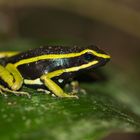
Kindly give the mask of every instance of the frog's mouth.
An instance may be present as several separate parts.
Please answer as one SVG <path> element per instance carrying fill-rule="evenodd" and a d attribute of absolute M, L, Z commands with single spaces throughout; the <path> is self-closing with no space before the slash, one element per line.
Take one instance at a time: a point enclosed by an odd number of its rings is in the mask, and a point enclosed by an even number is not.
<path fill-rule="evenodd" d="M 98 64 L 101 66 L 103 66 L 108 62 L 110 61 L 110 58 L 98 58 L 97 61 L 98 59 Z"/>

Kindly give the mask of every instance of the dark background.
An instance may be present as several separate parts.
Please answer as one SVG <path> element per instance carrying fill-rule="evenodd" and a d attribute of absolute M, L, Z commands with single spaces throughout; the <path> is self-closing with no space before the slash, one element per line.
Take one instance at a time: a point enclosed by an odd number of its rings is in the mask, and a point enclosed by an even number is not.
<path fill-rule="evenodd" d="M 31 42 L 35 42 L 35 46 L 40 45 L 48 44 L 53 42 L 55 44 L 67 44 L 71 45 L 76 44 L 84 46 L 92 44 L 96 44 L 111 54 L 112 58 L 111 63 L 120 70 L 124 72 L 128 75 L 130 79 L 139 79 L 140 63 L 139 64 L 140 56 L 140 0 L 117 0 L 119 1 L 111 0 L 102 1 L 100 0 L 92 0 L 94 1 L 87 0 L 86 2 L 82 0 L 72 1 L 57 0 L 56 2 L 51 0 L 45 1 L 42 0 L 38 1 L 29 0 L 29 1 L 24 0 L 19 2 L 15 1 L 10 2 L 7 0 L 1 0 L 0 5 L 0 39 L 1 43 L 0 48 L 3 49 L 3 44 L 9 42 L 13 42 L 17 40 L 21 40 L 29 43 Z M 121 134 L 117 133 L 111 135 L 104 140 L 115 139 L 139 139 L 138 134 Z M 19 50 L 26 50 L 26 47 L 21 47 L 25 45 L 19 46 Z M 12 50 L 14 48 L 9 48 Z"/>

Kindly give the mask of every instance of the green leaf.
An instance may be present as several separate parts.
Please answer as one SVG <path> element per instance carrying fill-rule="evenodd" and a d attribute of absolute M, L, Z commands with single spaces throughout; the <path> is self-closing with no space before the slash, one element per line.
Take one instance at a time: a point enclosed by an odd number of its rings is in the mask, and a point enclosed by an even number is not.
<path fill-rule="evenodd" d="M 86 94 L 80 93 L 78 94 L 80 98 L 78 99 L 62 99 L 54 97 L 38 92 L 34 89 L 23 87 L 23 90 L 30 92 L 32 98 L 30 99 L 26 97 L 11 95 L 5 97 L 0 95 L 0 139 L 5 140 L 13 140 L 11 139 L 20 140 L 18 139 L 25 140 L 29 139 L 32 140 L 44 140 L 48 139 L 59 140 L 97 140 L 105 136 L 110 133 L 115 131 L 128 132 L 135 132 L 140 130 L 140 123 L 139 96 L 136 92 L 133 87 L 139 87 L 131 84 L 131 87 L 128 86 L 130 81 L 127 79 L 127 75 L 116 70 L 112 64 L 108 64 L 102 70 L 108 79 L 104 81 L 100 82 L 81 83 L 81 87 L 86 90 Z M 139 91 L 139 88 L 136 90 Z"/>

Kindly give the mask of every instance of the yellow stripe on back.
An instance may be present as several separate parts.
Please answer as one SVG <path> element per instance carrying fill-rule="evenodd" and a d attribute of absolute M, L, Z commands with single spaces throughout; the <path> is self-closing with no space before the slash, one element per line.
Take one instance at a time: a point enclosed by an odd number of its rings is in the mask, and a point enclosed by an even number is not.
<path fill-rule="evenodd" d="M 88 52 L 93 54 L 94 55 L 98 57 L 106 58 L 110 58 L 110 56 L 106 54 L 101 54 L 93 50 L 87 49 L 78 53 L 74 53 L 64 54 L 47 54 L 39 56 L 29 58 L 22 60 L 19 61 L 14 64 L 16 68 L 17 67 L 20 65 L 31 63 L 36 62 L 40 60 L 53 59 L 64 58 L 68 58 L 77 57 L 84 54 Z"/>

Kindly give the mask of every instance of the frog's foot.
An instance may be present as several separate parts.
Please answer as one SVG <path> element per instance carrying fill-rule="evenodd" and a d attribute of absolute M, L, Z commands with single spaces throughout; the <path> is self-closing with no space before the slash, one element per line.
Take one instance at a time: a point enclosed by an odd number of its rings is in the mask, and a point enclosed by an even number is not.
<path fill-rule="evenodd" d="M 87 94 L 86 90 L 81 88 L 80 91 L 82 94 L 86 95 Z"/>
<path fill-rule="evenodd" d="M 84 88 L 83 90 L 80 86 L 78 81 L 72 81 L 70 84 L 72 90 L 71 94 L 74 95 L 80 92 L 84 94 L 86 94 L 86 92 Z"/>
<path fill-rule="evenodd" d="M 50 91 L 48 90 L 39 88 L 38 90 L 37 88 L 37 91 L 42 92 L 46 94 L 51 94 L 52 97 L 58 97 Z M 74 98 L 78 98 L 76 99 L 80 98 L 76 95 L 70 93 L 70 94 L 65 93 L 64 92 L 62 97 Z"/>
<path fill-rule="evenodd" d="M 0 94 L 3 96 L 7 97 L 7 93 L 6 95 L 0 88 Z"/>
<path fill-rule="evenodd" d="M 31 98 L 31 96 L 28 92 L 20 91 L 7 91 L 13 93 L 14 95 L 18 96 L 22 95 L 20 96 L 28 96 L 26 97 Z"/>
<path fill-rule="evenodd" d="M 71 95 L 77 94 L 78 93 L 80 88 L 79 85 L 78 81 L 73 81 L 70 83 L 65 85 L 65 87 L 66 91 L 70 92 Z"/>
<path fill-rule="evenodd" d="M 46 94 L 50 94 L 51 92 L 50 91 L 45 89 L 40 88 L 38 89 L 37 90 L 37 91 L 42 92 Z"/>
<path fill-rule="evenodd" d="M 65 93 L 64 92 L 62 97 L 73 98 L 79 99 L 80 98 L 76 95 L 73 94 L 75 93 L 68 93 L 70 94 Z"/>
<path fill-rule="evenodd" d="M 73 95 L 78 93 L 80 88 L 79 85 L 78 81 L 72 81 L 70 84 L 70 85 L 72 89 L 71 95 L 72 93 Z"/>
<path fill-rule="evenodd" d="M 37 91 L 42 92 L 46 94 L 51 94 L 53 96 L 51 97 L 55 97 L 57 96 L 50 91 L 45 89 L 40 88 L 38 89 L 37 90 Z M 71 94 L 64 93 L 64 96 L 63 97 L 73 98 L 77 98 L 78 100 L 78 96 L 75 95 L 70 93 Z"/>
<path fill-rule="evenodd" d="M 5 96 L 7 96 L 6 92 L 7 93 L 11 93 L 17 96 L 22 95 L 26 96 L 30 98 L 31 98 L 31 96 L 28 92 L 18 91 L 14 91 L 4 87 L 0 85 L 0 93 Z"/>

